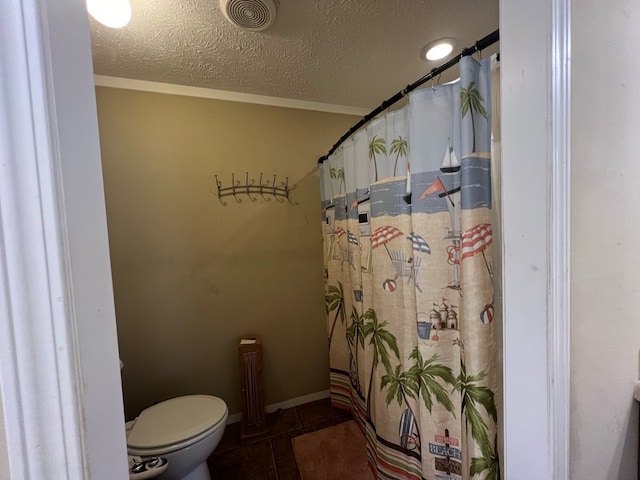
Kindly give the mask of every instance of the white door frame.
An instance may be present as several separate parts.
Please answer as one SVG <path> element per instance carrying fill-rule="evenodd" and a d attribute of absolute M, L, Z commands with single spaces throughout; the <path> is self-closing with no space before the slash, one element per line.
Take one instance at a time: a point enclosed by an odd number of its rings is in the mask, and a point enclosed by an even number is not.
<path fill-rule="evenodd" d="M 79 0 L 3 0 L 0 18 L 0 312 L 0 375 L 7 456 L 12 480 L 68 479 L 128 479 L 123 410 L 112 288 L 88 24 L 84 2 Z"/>
<path fill-rule="evenodd" d="M 563 480 L 569 478 L 569 263 L 570 83 L 570 0 L 501 0 L 501 83 L 502 195 L 504 332 L 503 336 L 504 426 L 504 472 L 507 479 L 544 479 Z"/>
<path fill-rule="evenodd" d="M 117 348 L 88 26 L 82 0 L 9 0 L 3 3 L 0 27 L 0 307 L 3 319 L 0 329 L 0 383 L 11 477 L 17 479 L 126 479 L 126 453 Z M 504 314 L 504 383 L 505 479 L 568 479 L 569 317 L 568 307 L 569 85 L 569 0 L 501 0 L 502 142 Z"/>

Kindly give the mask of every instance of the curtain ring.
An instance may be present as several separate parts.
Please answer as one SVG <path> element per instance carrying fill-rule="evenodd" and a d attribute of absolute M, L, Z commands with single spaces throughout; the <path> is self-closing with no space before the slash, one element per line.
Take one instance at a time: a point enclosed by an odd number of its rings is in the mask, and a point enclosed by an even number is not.
<path fill-rule="evenodd" d="M 475 45 L 474 43 L 475 52 L 478 56 L 478 60 L 481 61 L 482 59 L 482 50 L 478 48 L 477 42 Z"/>
<path fill-rule="evenodd" d="M 442 73 L 439 73 L 436 80 L 436 77 L 431 77 L 431 87 L 434 92 L 436 91 L 436 86 L 440 86 L 440 81 Z"/>

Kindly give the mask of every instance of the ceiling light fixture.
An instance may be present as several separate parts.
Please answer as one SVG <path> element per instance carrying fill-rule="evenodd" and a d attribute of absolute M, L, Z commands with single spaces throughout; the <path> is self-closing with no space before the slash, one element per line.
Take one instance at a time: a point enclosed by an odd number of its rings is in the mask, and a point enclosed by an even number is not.
<path fill-rule="evenodd" d="M 434 61 L 442 59 L 448 56 L 453 50 L 458 41 L 454 38 L 449 37 L 447 38 L 442 38 L 430 43 L 423 47 L 420 54 L 423 61 Z"/>
<path fill-rule="evenodd" d="M 131 6 L 129 0 L 86 0 L 87 9 L 93 18 L 104 25 L 111 28 L 121 28 L 128 24 L 131 18 Z"/>

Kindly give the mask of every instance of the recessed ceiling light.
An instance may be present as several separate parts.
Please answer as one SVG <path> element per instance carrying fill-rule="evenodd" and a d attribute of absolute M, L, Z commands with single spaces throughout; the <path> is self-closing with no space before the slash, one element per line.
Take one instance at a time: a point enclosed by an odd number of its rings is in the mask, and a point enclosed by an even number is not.
<path fill-rule="evenodd" d="M 453 50 L 458 41 L 454 38 L 442 38 L 430 43 L 421 49 L 421 58 L 425 61 L 434 61 L 442 59 L 448 56 Z"/>
<path fill-rule="evenodd" d="M 131 18 L 131 6 L 129 0 L 86 0 L 87 9 L 91 16 L 104 25 L 113 28 L 121 28 L 128 24 Z"/>

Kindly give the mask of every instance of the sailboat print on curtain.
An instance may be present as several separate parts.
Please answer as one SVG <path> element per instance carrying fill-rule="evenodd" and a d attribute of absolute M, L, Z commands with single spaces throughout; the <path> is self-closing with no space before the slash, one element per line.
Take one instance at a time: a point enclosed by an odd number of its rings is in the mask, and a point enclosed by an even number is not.
<path fill-rule="evenodd" d="M 496 376 L 493 309 L 491 227 L 489 62 L 465 57 L 460 62 L 461 79 L 454 83 L 412 92 L 407 106 L 375 120 L 354 135 L 321 166 L 327 319 L 331 373 L 330 380 L 332 404 L 350 410 L 366 434 L 368 459 L 378 479 L 495 480 L 499 479 L 495 398 Z"/>

